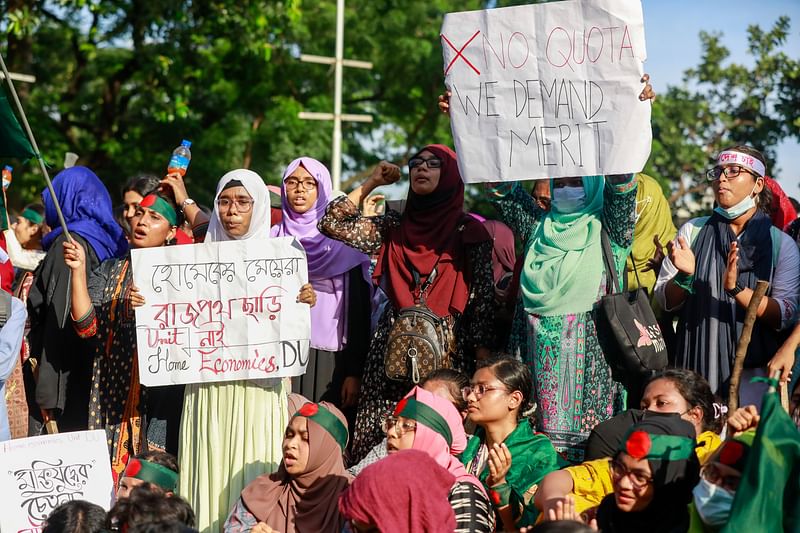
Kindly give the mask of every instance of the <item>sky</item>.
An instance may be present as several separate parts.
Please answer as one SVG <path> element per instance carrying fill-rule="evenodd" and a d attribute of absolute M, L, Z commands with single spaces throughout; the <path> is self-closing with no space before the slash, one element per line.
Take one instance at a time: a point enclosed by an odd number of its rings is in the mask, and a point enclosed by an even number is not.
<path fill-rule="evenodd" d="M 668 85 L 682 85 L 683 72 L 699 63 L 701 52 L 699 34 L 702 30 L 722 33 L 722 44 L 731 51 L 730 61 L 752 66 L 753 60 L 746 52 L 746 30 L 749 25 L 756 24 L 767 30 L 781 15 L 788 15 L 791 20 L 790 36 L 783 50 L 793 59 L 800 57 L 800 0 L 643 0 L 643 8 L 648 59 L 645 63 L 645 71 L 649 73 L 656 92 L 665 90 Z M 780 168 L 779 183 L 790 196 L 800 199 L 800 165 L 792 162 L 800 160 L 800 144 L 796 139 L 782 143 L 777 152 L 777 159 L 770 167 Z"/>

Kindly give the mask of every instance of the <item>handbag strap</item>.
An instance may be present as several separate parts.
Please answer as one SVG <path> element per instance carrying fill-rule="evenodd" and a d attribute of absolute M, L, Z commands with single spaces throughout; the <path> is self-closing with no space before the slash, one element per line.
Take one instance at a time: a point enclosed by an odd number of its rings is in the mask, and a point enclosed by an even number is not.
<path fill-rule="evenodd" d="M 604 226 L 601 231 L 601 244 L 603 259 L 606 270 L 606 282 L 607 294 L 612 294 L 619 293 L 619 280 L 616 268 L 615 269 L 612 249 L 609 236 Z"/>
<path fill-rule="evenodd" d="M 442 252 L 437 257 L 436 261 L 424 283 L 420 287 L 420 274 L 409 261 L 409 265 L 414 279 L 414 286 L 419 288 L 419 296 L 418 300 L 425 304 L 424 294 L 430 287 L 437 276 L 437 272 L 436 270 L 439 262 L 442 256 Z"/>

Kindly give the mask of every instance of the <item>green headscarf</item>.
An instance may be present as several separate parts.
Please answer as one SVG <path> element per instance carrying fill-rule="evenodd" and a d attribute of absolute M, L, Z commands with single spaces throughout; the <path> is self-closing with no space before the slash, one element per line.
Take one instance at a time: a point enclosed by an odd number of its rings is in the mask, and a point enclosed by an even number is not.
<path fill-rule="evenodd" d="M 596 301 L 603 268 L 601 240 L 604 180 L 602 176 L 589 176 L 582 178 L 586 201 L 582 210 L 568 213 L 559 212 L 554 200 L 551 210 L 542 220 L 531 239 L 527 250 L 521 284 L 524 307 L 529 313 L 547 316 L 552 316 L 589 311 Z M 551 179 L 551 192 L 555 190 Z"/>

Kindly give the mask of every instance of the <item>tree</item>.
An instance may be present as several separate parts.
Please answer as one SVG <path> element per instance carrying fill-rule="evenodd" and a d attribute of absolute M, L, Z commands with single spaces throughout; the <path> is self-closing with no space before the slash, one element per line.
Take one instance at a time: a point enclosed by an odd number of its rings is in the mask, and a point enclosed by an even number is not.
<path fill-rule="evenodd" d="M 21 96 L 44 155 L 58 168 L 64 151 L 73 151 L 105 181 L 115 198 L 126 177 L 144 172 L 163 173 L 170 150 L 184 138 L 193 139 L 193 162 L 187 178 L 197 199 L 208 204 L 218 178 L 229 169 L 248 166 L 275 184 L 285 164 L 301 153 L 329 163 L 331 124 L 297 119 L 299 110 L 332 111 L 333 80 L 328 67 L 298 62 L 299 52 L 332 56 L 335 38 L 335 2 L 302 0 L 236 2 L 229 0 L 159 0 L 9 0 L 0 4 L 3 10 L 9 63 L 14 70 L 36 74 L 38 81 Z M 374 114 L 373 125 L 346 125 L 343 142 L 346 169 L 360 170 L 385 157 L 402 162 L 415 147 L 430 142 L 449 141 L 449 124 L 436 111 L 436 97 L 442 89 L 441 49 L 437 32 L 443 12 L 484 7 L 483 1 L 418 0 L 374 2 L 348 1 L 346 16 L 345 56 L 374 62 L 373 72 L 348 69 L 344 79 L 345 112 Z M 42 187 L 41 178 L 31 172 L 15 177 L 11 204 L 34 199 Z"/>
<path fill-rule="evenodd" d="M 701 32 L 700 37 L 703 50 L 699 66 L 685 72 L 683 87 L 670 87 L 653 104 L 653 142 L 651 156 L 645 171 L 659 180 L 671 196 L 671 204 L 686 208 L 692 215 L 711 206 L 702 199 L 709 189 L 704 172 L 712 164 L 714 156 L 724 147 L 735 144 L 749 144 L 763 152 L 769 161 L 775 161 L 775 148 L 780 141 L 790 136 L 800 139 L 800 119 L 796 118 L 800 96 L 800 63 L 797 58 L 789 57 L 782 49 L 789 35 L 790 21 L 788 17 L 780 17 L 767 32 L 752 24 L 748 29 L 748 52 L 754 59 L 754 67 L 726 62 L 731 54 L 721 43 L 720 34 Z M 769 171 L 773 177 L 779 176 L 781 171 L 773 166 Z"/>

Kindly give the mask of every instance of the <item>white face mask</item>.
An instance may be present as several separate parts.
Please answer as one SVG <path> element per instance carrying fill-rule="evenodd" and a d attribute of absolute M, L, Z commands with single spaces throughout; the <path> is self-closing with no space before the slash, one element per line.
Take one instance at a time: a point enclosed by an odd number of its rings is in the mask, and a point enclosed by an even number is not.
<path fill-rule="evenodd" d="M 713 210 L 729 220 L 734 220 L 756 206 L 755 199 L 755 185 L 750 194 L 748 195 L 737 204 L 728 208 L 725 208 L 718 206 Z"/>
<path fill-rule="evenodd" d="M 576 187 L 570 186 L 555 188 L 552 193 L 551 209 L 560 213 L 570 213 L 578 211 L 585 207 L 586 201 L 585 189 L 581 186 Z"/>
<path fill-rule="evenodd" d="M 707 525 L 716 527 L 725 525 L 730 517 L 733 501 L 735 494 L 705 479 L 701 479 L 699 483 L 693 490 L 694 501 L 696 509 L 702 520 Z"/>

